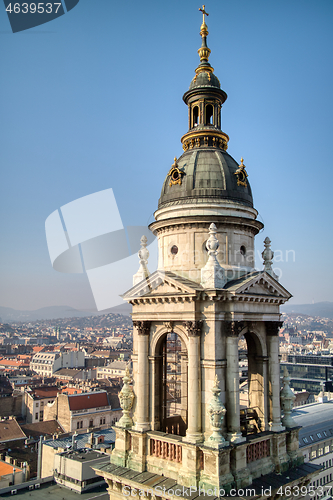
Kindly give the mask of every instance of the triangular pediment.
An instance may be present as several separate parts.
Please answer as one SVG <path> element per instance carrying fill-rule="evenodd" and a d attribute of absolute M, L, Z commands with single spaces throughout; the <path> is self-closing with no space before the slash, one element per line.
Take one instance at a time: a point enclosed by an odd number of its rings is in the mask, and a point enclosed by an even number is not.
<path fill-rule="evenodd" d="M 202 286 L 194 282 L 168 271 L 164 271 L 158 270 L 145 279 L 140 282 L 122 295 L 122 298 L 127 301 L 142 297 L 148 297 L 180 295 L 187 295 L 192 296 L 196 294 L 197 292 L 202 290 Z"/>
<path fill-rule="evenodd" d="M 225 288 L 229 291 L 237 294 L 266 296 L 273 297 L 279 297 L 287 300 L 293 296 L 273 277 L 264 271 L 262 272 L 254 272 L 244 276 L 241 278 L 227 284 Z"/>

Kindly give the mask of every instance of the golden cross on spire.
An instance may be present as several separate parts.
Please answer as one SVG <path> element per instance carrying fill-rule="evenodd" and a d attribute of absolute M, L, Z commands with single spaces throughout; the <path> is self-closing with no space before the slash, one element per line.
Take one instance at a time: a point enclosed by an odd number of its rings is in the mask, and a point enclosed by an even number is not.
<path fill-rule="evenodd" d="M 205 24 L 205 15 L 208 16 L 210 15 L 205 11 L 205 5 L 203 5 L 202 8 L 199 8 L 199 11 L 201 11 L 203 15 L 203 24 Z"/>

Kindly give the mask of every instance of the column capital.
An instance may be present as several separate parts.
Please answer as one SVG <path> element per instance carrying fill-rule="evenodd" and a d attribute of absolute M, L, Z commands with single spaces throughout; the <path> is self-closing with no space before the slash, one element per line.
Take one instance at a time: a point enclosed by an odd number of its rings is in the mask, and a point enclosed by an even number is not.
<path fill-rule="evenodd" d="M 133 321 L 133 325 L 136 329 L 137 328 L 139 336 L 140 335 L 149 335 L 150 331 L 151 322 L 149 321 Z"/>
<path fill-rule="evenodd" d="M 266 332 L 267 336 L 278 336 L 279 334 L 279 329 L 282 327 L 283 323 L 282 321 L 265 321 Z"/>
<path fill-rule="evenodd" d="M 246 322 L 242 321 L 225 321 L 223 322 L 224 330 L 225 332 L 227 337 L 238 337 L 240 333 L 246 326 Z"/>
<path fill-rule="evenodd" d="M 202 320 L 198 320 L 196 321 L 189 321 L 183 322 L 183 325 L 186 329 L 187 333 L 189 337 L 196 337 L 201 335 L 202 328 L 203 324 L 203 321 Z"/>

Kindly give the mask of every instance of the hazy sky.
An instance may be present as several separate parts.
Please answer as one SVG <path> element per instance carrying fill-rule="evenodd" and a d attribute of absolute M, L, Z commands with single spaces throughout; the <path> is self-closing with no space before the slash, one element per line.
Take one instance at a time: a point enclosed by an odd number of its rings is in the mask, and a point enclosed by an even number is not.
<path fill-rule="evenodd" d="M 82 309 L 94 309 L 94 302 L 86 274 L 61 274 L 52 268 L 45 239 L 45 221 L 52 212 L 73 200 L 109 188 L 113 189 L 124 226 L 146 225 L 153 220 L 163 181 L 175 157 L 182 154 L 180 138 L 187 130 L 187 108 L 182 101 L 199 61 L 197 50 L 200 45 L 201 4 L 192 0 L 146 1 L 80 0 L 79 4 L 64 16 L 34 29 L 12 34 L 4 6 L 0 4 L 1 118 L 1 264 L 0 305 L 21 309 L 32 309 L 52 305 L 67 305 Z M 210 61 L 228 97 L 222 111 L 222 128 L 230 137 L 228 152 L 238 161 L 243 155 L 257 210 L 266 227 L 256 238 L 256 250 L 261 253 L 265 236 L 269 236 L 280 261 L 274 264 L 282 269 L 281 283 L 293 294 L 293 303 L 333 300 L 331 259 L 332 239 L 332 184 L 333 32 L 332 28 L 333 4 L 332 0 L 282 0 L 274 2 L 265 0 L 212 0 L 207 3 Z"/>

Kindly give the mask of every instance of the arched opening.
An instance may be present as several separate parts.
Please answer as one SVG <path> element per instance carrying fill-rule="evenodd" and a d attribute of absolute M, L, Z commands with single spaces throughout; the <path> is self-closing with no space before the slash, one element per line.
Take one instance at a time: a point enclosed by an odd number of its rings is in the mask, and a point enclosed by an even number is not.
<path fill-rule="evenodd" d="M 161 428 L 162 432 L 184 436 L 186 435 L 187 423 L 187 353 L 186 348 L 180 337 L 176 333 L 172 332 L 166 335 L 161 345 L 161 370 L 162 374 L 160 382 L 161 408 Z"/>
<path fill-rule="evenodd" d="M 206 105 L 205 114 L 205 125 L 213 124 L 213 107 L 211 104 L 207 104 L 209 105 Z"/>
<path fill-rule="evenodd" d="M 257 335 L 252 332 L 247 332 L 239 339 L 238 350 L 239 354 L 240 398 L 240 420 L 242 435 L 256 434 L 265 430 L 265 420 L 266 416 L 265 405 L 265 388 L 264 365 L 264 359 L 261 344 Z"/>
<path fill-rule="evenodd" d="M 193 123 L 192 127 L 196 127 L 199 123 L 199 108 L 198 106 L 194 106 L 193 111 Z"/>

